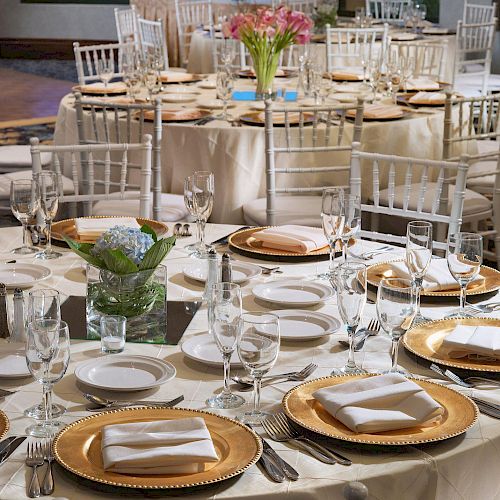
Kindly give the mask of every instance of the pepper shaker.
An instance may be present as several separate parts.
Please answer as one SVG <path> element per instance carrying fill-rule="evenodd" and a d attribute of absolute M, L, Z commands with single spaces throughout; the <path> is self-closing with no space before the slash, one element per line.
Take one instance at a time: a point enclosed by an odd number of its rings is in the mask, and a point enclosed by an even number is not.
<path fill-rule="evenodd" d="M 221 272 L 221 281 L 229 283 L 232 282 L 232 272 L 230 260 L 230 256 L 228 253 L 224 253 L 222 257 Z"/>
<path fill-rule="evenodd" d="M 5 283 L 0 283 L 0 338 L 5 338 L 9 337 L 9 331 L 7 311 L 7 292 Z"/>
<path fill-rule="evenodd" d="M 10 338 L 10 342 L 25 342 L 26 340 L 25 318 L 24 315 L 24 298 L 22 289 L 18 288 L 14 289 L 13 306 L 13 321 L 12 330 Z"/>
<path fill-rule="evenodd" d="M 213 285 L 219 282 L 219 271 L 217 254 L 214 248 L 210 248 L 207 253 L 207 265 L 208 263 L 207 275 L 204 294 L 203 295 L 203 299 L 209 301 L 211 290 Z"/>

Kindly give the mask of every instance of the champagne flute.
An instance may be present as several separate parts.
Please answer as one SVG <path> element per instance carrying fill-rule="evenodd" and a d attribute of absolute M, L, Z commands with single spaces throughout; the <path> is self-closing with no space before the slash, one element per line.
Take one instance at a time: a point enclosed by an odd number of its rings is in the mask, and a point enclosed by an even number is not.
<path fill-rule="evenodd" d="M 41 259 L 54 259 L 62 256 L 62 253 L 53 250 L 51 244 L 51 227 L 53 219 L 57 213 L 60 195 L 60 188 L 58 176 L 55 172 L 43 171 L 33 175 L 34 180 L 38 183 L 40 190 L 40 208 L 46 227 L 46 231 L 47 243 L 44 251 L 36 254 L 35 257 Z"/>
<path fill-rule="evenodd" d="M 228 115 L 227 111 L 228 103 L 232 95 L 234 86 L 234 78 L 228 66 L 225 66 L 224 68 L 218 71 L 216 78 L 216 88 L 217 98 L 222 100 L 223 104 L 223 113 L 217 117 L 227 121 L 228 119 Z"/>
<path fill-rule="evenodd" d="M 342 188 L 328 188 L 323 190 L 322 201 L 322 211 L 321 213 L 323 230 L 330 247 L 330 253 L 329 268 L 328 272 L 318 275 L 318 279 L 330 279 L 335 273 L 335 250 L 337 242 L 341 239 L 344 230 L 345 220 L 344 191 Z"/>
<path fill-rule="evenodd" d="M 337 296 L 339 313 L 346 326 L 349 338 L 349 352 L 347 364 L 339 371 L 345 374 L 365 374 L 367 371 L 357 366 L 354 359 L 354 339 L 356 331 L 361 320 L 363 311 L 366 301 L 366 265 L 358 262 L 344 262 L 339 266 L 336 277 Z M 332 374 L 337 374 L 335 369 Z"/>
<path fill-rule="evenodd" d="M 359 196 L 350 194 L 345 196 L 345 222 L 342 234 L 341 233 L 342 247 L 343 261 L 346 262 L 347 258 L 347 250 L 350 238 L 354 238 L 361 232 L 361 200 Z"/>
<path fill-rule="evenodd" d="M 153 102 L 153 94 L 156 88 L 157 84 L 158 77 L 158 73 L 154 67 L 148 66 L 144 72 L 144 84 L 148 92 L 149 98 L 148 96 L 149 102 Z"/>
<path fill-rule="evenodd" d="M 112 58 L 103 57 L 97 61 L 97 65 L 98 73 L 100 80 L 104 83 L 105 91 L 106 92 L 109 81 L 112 79 L 114 71 L 114 62 Z"/>
<path fill-rule="evenodd" d="M 376 101 L 377 92 L 382 74 L 381 71 L 381 63 L 378 58 L 370 59 L 369 66 L 369 79 L 370 85 L 372 89 L 373 95 L 373 101 Z"/>
<path fill-rule="evenodd" d="M 253 409 L 240 416 L 239 420 L 246 424 L 255 425 L 260 425 L 261 421 L 266 418 L 268 414 L 260 409 L 260 404 L 261 382 L 262 378 L 274 365 L 277 359 L 280 348 L 280 336 L 279 319 L 276 315 L 264 312 L 250 312 L 242 315 L 241 320 L 241 334 L 238 343 L 238 354 L 241 361 L 247 371 L 254 381 L 254 400 Z"/>
<path fill-rule="evenodd" d="M 38 184 L 35 180 L 25 179 L 11 181 L 10 192 L 10 203 L 12 214 L 21 222 L 23 229 L 23 245 L 13 250 L 13 253 L 23 255 L 35 253 L 39 251 L 30 244 L 31 238 L 27 226 L 31 222 L 33 222 L 40 205 L 40 192 Z"/>
<path fill-rule="evenodd" d="M 376 305 L 378 318 L 384 331 L 389 334 L 392 340 L 391 352 L 392 364 L 391 368 L 383 373 L 400 373 L 406 376 L 408 374 L 405 370 L 398 368 L 397 364 L 398 360 L 399 340 L 411 326 L 416 312 L 417 301 L 415 288 L 410 280 L 395 278 L 383 278 L 379 284 L 378 288 Z"/>
<path fill-rule="evenodd" d="M 45 412 L 44 420 L 31 426 L 26 430 L 27 434 L 41 438 L 51 438 L 65 424 L 53 420 L 52 409 L 52 386 L 63 377 L 68 367 L 70 356 L 70 342 L 68 325 L 62 321 L 46 318 L 33 320 L 29 325 L 26 346 L 26 358 L 28 369 L 36 381 L 43 385 L 44 408 Z"/>
<path fill-rule="evenodd" d="M 422 287 L 423 279 L 431 263 L 432 255 L 433 233 L 432 223 L 425 221 L 410 221 L 407 226 L 406 264 L 417 292 L 417 308 L 413 323 L 415 325 L 425 322 L 431 321 L 422 315 L 420 309 L 420 296 Z"/>
<path fill-rule="evenodd" d="M 208 313 L 209 329 L 214 338 L 216 344 L 223 357 L 224 369 L 224 386 L 222 392 L 208 399 L 206 403 L 209 407 L 214 408 L 225 409 L 236 408 L 242 405 L 246 401 L 240 396 L 232 393 L 229 386 L 230 378 L 230 360 L 232 355 L 235 350 L 241 327 L 242 303 L 241 290 L 238 284 L 221 282 L 213 285 L 208 298 Z"/>
<path fill-rule="evenodd" d="M 461 232 L 449 235 L 448 239 L 447 254 L 447 260 L 449 271 L 460 286 L 460 306 L 457 311 L 445 317 L 447 318 L 462 317 L 473 317 L 465 313 L 466 297 L 466 291 L 468 284 L 478 276 L 481 267 L 483 255 L 483 243 L 482 236 L 478 234 L 465 232 Z"/>

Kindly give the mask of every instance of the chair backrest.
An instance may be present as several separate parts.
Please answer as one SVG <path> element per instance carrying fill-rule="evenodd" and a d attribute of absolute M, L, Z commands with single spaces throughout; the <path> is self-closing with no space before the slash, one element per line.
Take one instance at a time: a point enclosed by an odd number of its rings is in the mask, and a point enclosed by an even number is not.
<path fill-rule="evenodd" d="M 198 26 L 207 25 L 212 25 L 213 21 L 212 4 L 211 0 L 175 0 L 175 6 L 177 25 L 179 40 L 179 48 L 182 65 L 186 65 L 190 46 L 192 33 Z"/>
<path fill-rule="evenodd" d="M 280 3 L 290 8 L 291 10 L 303 12 L 310 15 L 314 12 L 314 10 L 318 3 L 318 0 L 284 0 Z"/>
<path fill-rule="evenodd" d="M 412 220 L 425 220 L 430 222 L 448 224 L 448 234 L 460 231 L 468 166 L 465 155 L 459 162 L 447 162 L 362 152 L 359 143 L 354 143 L 352 147 L 350 174 L 350 193 L 362 197 L 362 179 L 372 181 L 370 201 L 362 198 L 361 208 L 363 212 L 396 216 Z M 406 237 L 386 233 L 362 230 L 361 237 L 405 245 Z M 449 185 L 456 185 L 450 214 L 447 209 Z M 442 250 L 446 249 L 446 242 L 440 241 L 434 243 L 434 248 Z M 428 189 L 429 178 L 437 177 L 435 189 Z M 387 203 L 381 203 L 381 193 L 383 189 L 387 189 Z M 404 178 L 404 185 L 396 185 L 396 177 Z M 382 178 L 387 178 L 387 186 L 382 186 Z M 403 196 L 397 196 L 401 190 Z M 362 172 L 369 169 L 368 173 Z"/>
<path fill-rule="evenodd" d="M 30 138 L 33 174 L 42 171 L 41 153 L 52 153 L 52 168 L 58 176 L 60 185 L 61 202 L 86 202 L 92 205 L 95 201 L 113 199 L 140 199 L 140 217 L 148 218 L 151 210 L 151 135 L 144 135 L 141 143 L 69 145 L 40 145 L 37 137 Z M 131 167 L 128 161 L 129 154 L 137 150 L 141 156 L 140 169 L 140 191 L 131 191 L 127 181 L 128 171 Z M 70 194 L 64 194 L 62 187 L 63 168 L 66 172 L 71 172 L 74 192 Z M 119 155 L 119 182 L 112 182 L 112 155 Z M 94 179 L 97 173 L 103 173 L 103 192 L 96 192 Z M 85 174 L 88 180 L 88 191 L 83 194 L 81 190 L 82 183 L 80 177 Z M 83 152 L 88 157 L 85 166 L 80 161 L 80 156 Z M 112 191 L 112 185 L 117 185 L 119 189 Z"/>
<path fill-rule="evenodd" d="M 99 80 L 98 61 L 105 58 L 115 60 L 114 72 L 111 79 L 122 77 L 121 68 L 122 53 L 126 51 L 134 51 L 134 43 L 117 43 L 81 46 L 77 41 L 73 43 L 78 81 L 80 85 Z"/>
<path fill-rule="evenodd" d="M 169 67 L 168 53 L 165 35 L 165 30 L 164 23 L 162 19 L 155 21 L 147 20 L 139 17 L 138 22 L 138 26 L 141 46 L 144 56 L 146 57 L 150 54 L 154 55 L 158 54 L 163 62 L 163 68 L 161 69 L 167 70 Z"/>
<path fill-rule="evenodd" d="M 490 23 L 495 18 L 497 5 L 495 1 L 492 5 L 477 4 L 471 3 L 465 0 L 464 5 L 462 21 L 465 24 Z"/>
<path fill-rule="evenodd" d="M 365 5 L 365 9 L 367 13 L 371 13 L 374 19 L 382 19 L 388 22 L 395 21 L 402 22 L 404 17 L 404 9 L 412 5 L 412 0 L 366 0 Z"/>
<path fill-rule="evenodd" d="M 444 77 L 444 70 L 446 67 L 447 40 L 434 43 L 408 42 L 397 44 L 398 57 L 413 58 L 413 64 L 412 71 L 413 77 L 425 77 L 436 80 L 442 81 Z"/>
<path fill-rule="evenodd" d="M 328 153 L 328 159 L 350 154 L 352 141 L 360 142 L 361 138 L 363 119 L 363 101 L 360 97 L 355 104 L 309 107 L 278 105 L 269 100 L 265 102 L 265 144 L 266 166 L 266 216 L 268 225 L 275 225 L 275 198 L 277 194 L 320 193 L 325 187 L 336 185 L 330 175 L 345 173 L 348 180 L 349 165 L 300 167 L 276 166 L 278 157 L 282 159 L 288 155 L 324 153 Z M 285 174 L 328 174 L 329 186 L 287 187 L 276 187 L 276 176 Z M 349 111 L 354 120 L 351 139 L 346 129 L 346 120 Z"/>
<path fill-rule="evenodd" d="M 376 56 L 377 54 L 384 53 L 387 47 L 388 33 L 388 24 L 385 23 L 383 26 L 371 28 L 331 28 L 328 24 L 326 28 L 326 61 L 327 71 L 331 72 L 336 67 L 361 66 L 361 59 L 366 55 L 371 58 Z M 380 39 L 380 47 L 376 46 L 377 39 Z"/>
<path fill-rule="evenodd" d="M 134 5 L 131 5 L 130 8 L 123 9 L 115 8 L 114 10 L 117 33 L 118 42 L 121 43 L 133 42 L 138 49 L 139 45 L 138 18 L 136 9 Z"/>

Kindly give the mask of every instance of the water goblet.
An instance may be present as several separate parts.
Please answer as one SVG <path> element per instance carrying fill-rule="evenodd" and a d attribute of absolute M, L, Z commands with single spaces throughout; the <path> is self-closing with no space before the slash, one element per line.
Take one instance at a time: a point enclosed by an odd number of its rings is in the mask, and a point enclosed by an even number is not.
<path fill-rule="evenodd" d="M 346 262 L 347 258 L 347 250 L 350 238 L 354 238 L 361 232 L 361 198 L 357 195 L 348 194 L 344 196 L 345 214 L 345 221 L 343 231 L 341 235 L 343 261 Z"/>
<path fill-rule="evenodd" d="M 242 405 L 246 401 L 240 396 L 232 393 L 229 386 L 230 378 L 230 360 L 233 353 L 235 351 L 241 327 L 242 303 L 241 290 L 238 284 L 221 282 L 213 285 L 208 298 L 208 315 L 209 329 L 214 338 L 216 344 L 223 357 L 224 369 L 224 386 L 222 391 L 218 394 L 208 399 L 206 403 L 209 407 L 214 408 L 225 409 L 236 408 Z"/>
<path fill-rule="evenodd" d="M 39 251 L 30 244 L 31 238 L 27 227 L 30 222 L 33 223 L 40 205 L 40 192 L 38 183 L 35 180 L 25 179 L 11 181 L 10 192 L 10 205 L 13 215 L 21 222 L 23 229 L 23 245 L 13 250 L 13 253 L 22 255 L 31 254 Z"/>
<path fill-rule="evenodd" d="M 260 409 L 261 379 L 274 365 L 277 359 L 280 348 L 280 337 L 279 318 L 273 314 L 262 312 L 250 312 L 242 315 L 241 320 L 241 332 L 237 347 L 240 360 L 249 374 L 253 378 L 254 384 L 254 392 L 253 409 L 240 416 L 239 420 L 246 424 L 255 425 L 260 425 L 261 421 L 269 415 Z"/>
<path fill-rule="evenodd" d="M 112 58 L 103 57 L 97 61 L 97 67 L 98 73 L 100 80 L 104 83 L 105 91 L 106 92 L 109 81 L 112 79 L 114 71 L 114 62 Z"/>
<path fill-rule="evenodd" d="M 222 114 L 218 116 L 220 118 L 226 121 L 228 120 L 228 115 L 227 111 L 228 103 L 231 98 L 233 92 L 234 84 L 234 77 L 229 67 L 225 67 L 218 71 L 216 78 L 216 88 L 217 98 L 222 100 L 223 104 L 223 109 Z"/>
<path fill-rule="evenodd" d="M 382 74 L 381 69 L 381 61 L 377 58 L 370 60 L 368 68 L 370 69 L 368 73 L 370 85 L 372 89 L 373 95 L 373 101 L 376 101 L 377 92 Z"/>
<path fill-rule="evenodd" d="M 382 328 L 392 338 L 391 355 L 392 361 L 391 368 L 383 373 L 400 373 L 406 376 L 408 374 L 405 370 L 398 368 L 397 364 L 398 360 L 399 340 L 411 326 L 416 312 L 417 301 L 415 288 L 410 280 L 395 278 L 383 278 L 379 284 L 377 294 L 377 300 L 376 305 L 378 318 Z"/>
<path fill-rule="evenodd" d="M 431 321 L 420 313 L 420 296 L 424 277 L 431 263 L 432 256 L 433 232 L 432 223 L 425 221 L 412 221 L 407 224 L 406 260 L 406 264 L 416 289 L 417 299 L 417 308 L 413 323 L 415 325 L 425 322 Z"/>
<path fill-rule="evenodd" d="M 153 95 L 155 90 L 157 86 L 158 77 L 158 73 L 156 69 L 152 66 L 148 66 L 144 72 L 144 84 L 148 92 L 148 96 L 149 102 L 153 102 Z"/>
<path fill-rule="evenodd" d="M 448 240 L 446 256 L 449 270 L 453 277 L 458 283 L 460 287 L 460 308 L 445 318 L 462 317 L 473 317 L 465 312 L 466 298 L 466 292 L 468 284 L 478 276 L 481 267 L 483 254 L 483 245 L 482 236 L 478 234 L 465 232 L 461 232 L 449 235 Z"/>

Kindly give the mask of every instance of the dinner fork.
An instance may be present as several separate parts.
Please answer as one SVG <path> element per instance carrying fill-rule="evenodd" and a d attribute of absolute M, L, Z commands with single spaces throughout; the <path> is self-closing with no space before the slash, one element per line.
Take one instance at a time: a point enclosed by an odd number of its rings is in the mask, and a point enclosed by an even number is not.
<path fill-rule="evenodd" d="M 362 260 L 370 260 L 374 257 L 379 254 L 388 252 L 389 251 L 394 250 L 394 247 L 393 247 L 386 245 L 384 246 L 379 248 L 375 250 L 367 251 L 360 254 L 353 253 L 352 251 L 349 251 L 350 255 L 355 258 Z"/>
<path fill-rule="evenodd" d="M 468 314 L 473 314 L 484 313 L 488 314 L 500 309 L 500 302 L 494 302 L 496 303 L 484 304 L 467 304 L 464 311 Z"/>
<path fill-rule="evenodd" d="M 27 452 L 27 456 L 25 461 L 25 465 L 32 468 L 32 474 L 28 489 L 28 497 L 33 498 L 37 498 L 41 496 L 40 487 L 37 472 L 37 467 L 44 465 L 44 460 L 43 455 L 40 444 L 38 441 L 35 445 L 31 442 L 32 443 L 28 443 Z"/>
<path fill-rule="evenodd" d="M 51 495 L 54 490 L 54 482 L 52 468 L 52 462 L 54 461 L 54 457 L 52 454 L 52 439 L 47 439 L 44 446 L 44 452 L 43 454 L 48 464 L 43 481 L 42 480 L 41 493 L 44 495 Z"/>
<path fill-rule="evenodd" d="M 356 352 L 360 351 L 363 347 L 366 340 L 369 336 L 375 336 L 379 334 L 380 328 L 380 324 L 378 320 L 372 319 L 369 323 L 367 328 L 357 333 L 354 338 L 355 346 L 354 344 L 354 349 Z M 344 346 L 349 347 L 349 342 L 344 340 L 339 340 L 339 343 Z"/>

